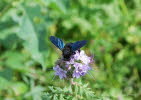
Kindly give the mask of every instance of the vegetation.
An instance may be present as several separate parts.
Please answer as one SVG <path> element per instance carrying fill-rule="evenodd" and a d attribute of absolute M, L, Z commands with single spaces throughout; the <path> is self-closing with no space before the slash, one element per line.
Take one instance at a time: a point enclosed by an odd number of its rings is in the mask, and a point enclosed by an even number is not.
<path fill-rule="evenodd" d="M 0 100 L 64 100 L 95 100 L 115 100 L 140 100 L 141 96 L 141 5 L 141 0 L 0 0 Z M 53 66 L 55 65 L 55 61 L 61 56 L 61 52 L 48 40 L 50 35 L 56 36 L 62 39 L 66 42 L 72 42 L 80 40 L 89 40 L 86 46 L 82 48 L 89 55 L 94 55 L 95 64 L 92 66 L 93 70 L 90 73 L 83 77 L 78 79 L 73 79 L 80 84 L 77 86 L 71 85 L 69 80 L 62 80 L 57 77 L 54 78 Z"/>

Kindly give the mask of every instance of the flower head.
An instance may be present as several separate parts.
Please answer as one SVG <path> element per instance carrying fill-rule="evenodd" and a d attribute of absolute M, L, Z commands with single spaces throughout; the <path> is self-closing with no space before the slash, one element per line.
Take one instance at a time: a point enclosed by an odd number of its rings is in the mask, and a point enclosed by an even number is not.
<path fill-rule="evenodd" d="M 85 75 L 91 68 L 89 65 L 93 62 L 92 57 L 88 57 L 83 50 L 79 51 L 75 51 L 75 54 L 71 56 L 70 60 L 68 61 L 64 61 L 62 58 L 60 59 L 56 62 L 56 66 L 53 68 L 55 72 L 55 76 L 56 75 L 60 77 L 60 79 L 65 78 L 78 78 Z"/>

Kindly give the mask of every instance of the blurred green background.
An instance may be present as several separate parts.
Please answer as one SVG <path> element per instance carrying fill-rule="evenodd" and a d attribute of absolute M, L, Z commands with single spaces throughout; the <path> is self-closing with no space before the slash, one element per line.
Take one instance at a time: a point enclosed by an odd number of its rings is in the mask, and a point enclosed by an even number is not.
<path fill-rule="evenodd" d="M 80 79 L 84 83 L 89 83 L 89 87 L 93 90 L 96 96 L 101 97 L 105 100 L 107 97 L 107 100 L 141 100 L 141 0 L 0 0 L 0 100 L 39 100 L 42 91 L 47 91 L 48 86 L 54 86 L 63 87 L 70 83 L 63 81 L 58 78 L 52 81 L 54 75 L 54 71 L 50 69 L 55 65 L 55 61 L 61 56 L 61 52 L 49 41 L 49 36 L 53 35 L 58 37 L 62 39 L 66 42 L 73 42 L 79 40 L 88 40 L 88 44 L 83 48 L 88 55 L 94 55 L 95 62 L 94 69 L 91 73 L 94 77 L 94 78 L 88 74 Z"/>

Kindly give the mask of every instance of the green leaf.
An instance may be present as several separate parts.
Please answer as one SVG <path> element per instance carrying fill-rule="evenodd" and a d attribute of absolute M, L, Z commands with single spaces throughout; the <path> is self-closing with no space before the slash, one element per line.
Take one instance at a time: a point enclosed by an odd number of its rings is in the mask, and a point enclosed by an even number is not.
<path fill-rule="evenodd" d="M 45 69 L 45 65 L 44 58 L 43 54 L 39 51 L 39 42 L 37 34 L 34 26 L 32 21 L 29 17 L 29 16 L 24 8 L 23 7 L 24 13 L 24 14 L 21 19 L 20 22 L 20 30 L 18 34 L 17 34 L 20 38 L 24 40 L 24 43 L 23 44 L 25 49 L 30 53 L 32 58 L 43 66 L 44 70 Z"/>
<path fill-rule="evenodd" d="M 27 57 L 23 54 L 19 52 L 13 51 L 8 51 L 4 53 L 2 57 L 4 59 L 6 59 L 4 62 L 5 65 L 10 68 L 16 71 L 23 72 L 29 72 L 29 71 L 25 65 L 24 67 L 24 61 Z"/>
<path fill-rule="evenodd" d="M 35 100 L 41 100 L 42 93 L 44 90 L 44 88 L 40 86 L 36 86 L 32 88 L 32 90 L 25 94 L 25 98 L 32 96 Z"/>
<path fill-rule="evenodd" d="M 11 84 L 11 82 L 7 80 L 3 77 L 0 76 L 0 90 L 9 88 L 10 84 Z"/>
<path fill-rule="evenodd" d="M 13 75 L 13 70 L 10 69 L 10 68 L 6 68 L 0 71 L 0 76 L 8 80 L 9 81 L 12 79 Z"/>
<path fill-rule="evenodd" d="M 20 95 L 26 93 L 28 89 L 27 85 L 22 82 L 15 82 L 12 87 L 12 88 L 14 91 L 15 95 L 19 96 Z"/>

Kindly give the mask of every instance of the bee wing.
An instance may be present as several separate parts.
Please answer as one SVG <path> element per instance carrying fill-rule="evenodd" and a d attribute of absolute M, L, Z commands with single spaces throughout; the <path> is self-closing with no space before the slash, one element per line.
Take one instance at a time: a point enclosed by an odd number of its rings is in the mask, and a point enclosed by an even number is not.
<path fill-rule="evenodd" d="M 72 45 L 72 50 L 75 51 L 79 49 L 84 46 L 87 42 L 86 40 L 81 40 L 83 41 L 78 41 L 72 44 L 71 47 Z"/>
<path fill-rule="evenodd" d="M 60 39 L 54 36 L 50 36 L 50 40 L 55 46 L 61 50 L 63 49 L 65 45 L 63 41 Z"/>

